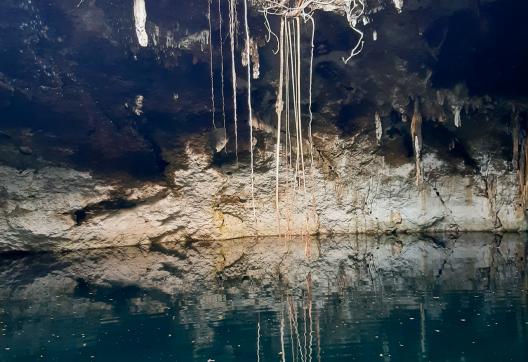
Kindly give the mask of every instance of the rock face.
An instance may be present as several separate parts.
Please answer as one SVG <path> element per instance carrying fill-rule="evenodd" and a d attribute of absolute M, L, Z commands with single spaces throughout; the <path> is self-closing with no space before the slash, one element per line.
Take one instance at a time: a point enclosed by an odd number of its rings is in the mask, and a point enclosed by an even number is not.
<path fill-rule="evenodd" d="M 363 52 L 345 65 L 342 61 L 357 40 L 344 15 L 335 9 L 316 12 L 312 99 L 312 145 L 308 131 L 308 83 L 303 83 L 302 113 L 305 177 L 292 178 L 298 152 L 292 150 L 293 168 L 287 168 L 287 148 L 282 151 L 279 184 L 279 213 L 275 206 L 275 102 L 279 71 L 273 43 L 266 44 L 267 33 L 256 1 L 250 15 L 250 26 L 259 57 L 260 79 L 252 80 L 253 110 L 253 140 L 249 139 L 246 72 L 240 61 L 244 35 L 241 26 L 236 54 L 238 122 L 238 154 L 235 149 L 229 43 L 223 42 L 224 61 L 220 58 L 220 16 L 212 11 L 213 74 L 217 130 L 213 131 L 207 1 L 182 2 L 176 10 L 172 1 L 136 1 L 123 2 L 55 0 L 45 3 L 5 0 L 0 5 L 0 250 L 61 250 L 195 240 L 225 239 L 256 235 L 336 233 L 379 233 L 437 231 L 526 231 L 526 183 L 527 83 L 523 81 L 528 53 L 524 40 L 527 30 L 519 25 L 528 5 L 515 1 L 368 1 L 363 30 L 366 42 Z M 302 47 L 303 78 L 308 79 L 310 28 L 303 28 Z M 227 5 L 221 8 L 224 36 L 228 25 Z M 254 192 L 251 185 L 250 149 L 254 155 Z M 228 143 L 216 139 L 223 126 Z M 278 23 L 272 18 L 271 25 L 274 30 Z"/>

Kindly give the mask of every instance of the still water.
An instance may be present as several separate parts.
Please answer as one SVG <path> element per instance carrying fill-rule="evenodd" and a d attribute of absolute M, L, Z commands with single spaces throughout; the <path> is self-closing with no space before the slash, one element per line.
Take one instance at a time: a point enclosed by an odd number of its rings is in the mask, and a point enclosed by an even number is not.
<path fill-rule="evenodd" d="M 528 250 L 525 235 L 466 234 L 458 237 L 394 236 L 380 238 L 357 236 L 304 240 L 255 239 L 85 251 L 81 252 L 28 255 L 6 255 L 0 257 L 0 361 L 113 361 L 505 361 L 528 361 L 528 278 L 526 274 Z"/>

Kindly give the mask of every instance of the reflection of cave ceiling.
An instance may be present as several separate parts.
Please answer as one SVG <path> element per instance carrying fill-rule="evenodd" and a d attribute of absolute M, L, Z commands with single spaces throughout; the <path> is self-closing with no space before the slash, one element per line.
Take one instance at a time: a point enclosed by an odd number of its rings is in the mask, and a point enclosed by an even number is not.
<path fill-rule="evenodd" d="M 0 5 L 0 161 L 18 167 L 38 167 L 38 163 L 53 162 L 101 172 L 120 171 L 139 177 L 159 177 L 168 163 L 167 150 L 179 148 L 181 139 L 191 133 L 208 131 L 211 127 L 209 60 L 208 46 L 202 43 L 207 28 L 207 1 L 147 1 L 149 47 L 141 48 L 136 38 L 131 0 L 106 1 L 92 0 L 65 0 L 37 1 L 3 0 Z M 333 129 L 345 135 L 361 132 L 374 133 L 374 113 L 381 115 L 384 128 L 381 152 L 409 155 L 408 125 L 404 121 L 412 112 L 413 104 L 418 101 L 424 118 L 424 144 L 445 153 L 447 157 L 461 157 L 471 167 L 471 148 L 487 147 L 500 158 L 511 158 L 511 137 L 508 132 L 512 109 L 523 114 L 526 108 L 528 50 L 526 46 L 527 30 L 521 18 L 528 11 L 528 3 L 514 0 L 406 0 L 401 15 L 388 0 L 370 0 L 368 4 L 370 23 L 363 26 L 367 40 L 363 52 L 346 65 L 341 61 L 356 41 L 342 13 L 318 12 L 316 18 L 313 103 L 315 130 Z M 254 106 L 258 119 L 273 124 L 277 66 L 272 44 L 265 45 L 266 33 L 261 15 L 253 10 L 250 21 L 251 29 L 260 46 L 261 77 L 253 83 Z M 247 112 L 242 98 L 246 91 L 245 80 L 239 78 L 241 143 L 247 142 Z M 233 134 L 230 83 L 227 75 L 225 80 L 228 132 Z M 464 127 L 458 129 L 452 124 L 456 106 L 461 108 Z M 218 18 L 213 13 L 213 39 L 218 39 Z M 302 40 L 308 61 L 309 31 Z M 220 71 L 219 54 L 215 53 L 215 73 Z M 220 94 L 220 82 L 217 76 L 215 93 Z M 143 105 L 140 111 L 137 104 L 141 97 Z M 245 74 L 239 63 L 239 75 Z"/>

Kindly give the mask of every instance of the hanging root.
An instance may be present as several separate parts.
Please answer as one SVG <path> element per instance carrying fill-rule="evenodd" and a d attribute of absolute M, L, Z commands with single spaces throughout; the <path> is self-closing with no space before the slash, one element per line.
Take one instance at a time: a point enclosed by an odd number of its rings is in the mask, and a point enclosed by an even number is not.
<path fill-rule="evenodd" d="M 256 211 L 255 207 L 254 186 L 254 163 L 253 140 L 253 128 L 252 124 L 253 116 L 252 112 L 251 89 L 251 78 L 252 74 L 251 67 L 251 59 L 250 55 L 251 39 L 249 31 L 248 16 L 248 9 L 247 0 L 244 0 L 244 22 L 246 38 L 245 57 L 245 61 L 247 65 L 248 97 L 247 95 L 248 109 L 248 119 L 250 134 L 250 161 L 251 183 L 251 194 L 253 214 L 254 220 L 256 224 Z"/>
<path fill-rule="evenodd" d="M 313 165 L 314 161 L 313 154 L 313 148 L 312 125 L 313 120 L 312 103 L 312 96 L 313 74 L 313 69 L 314 49 L 315 27 L 315 21 L 311 15 L 307 15 L 304 21 L 310 21 L 312 25 L 311 39 L 310 56 L 309 82 L 309 99 L 308 103 L 309 121 L 308 132 L 310 148 L 310 170 L 313 179 Z"/>
<path fill-rule="evenodd" d="M 271 30 L 268 19 L 268 15 L 276 15 L 288 18 L 301 17 L 305 19 L 313 14 L 316 9 L 325 6 L 342 6 L 347 18 L 349 24 L 352 29 L 359 37 L 358 41 L 347 58 L 341 58 L 345 64 L 362 51 L 364 44 L 364 33 L 358 27 L 359 20 L 363 18 L 365 14 L 365 0 L 345 0 L 343 5 L 341 1 L 335 0 L 265 0 L 261 11 L 265 17 L 265 25 L 268 31 L 268 42 L 273 35 L 277 40 L 279 38 Z"/>
<path fill-rule="evenodd" d="M 236 163 L 238 167 L 238 139 L 237 104 L 236 91 L 237 85 L 237 81 L 235 57 L 235 49 L 236 27 L 236 0 L 229 0 L 229 31 L 230 37 L 231 59 L 232 86 L 234 128 L 235 134 L 235 149 Z"/>
<path fill-rule="evenodd" d="M 279 45 L 280 59 L 280 63 L 279 84 L 278 88 L 276 104 L 277 124 L 277 132 L 276 153 L 275 157 L 276 167 L 275 203 L 277 216 L 278 231 L 278 235 L 282 234 L 281 233 L 280 228 L 280 219 L 279 196 L 279 181 L 280 159 L 281 132 L 281 128 L 282 112 L 284 107 L 283 102 L 283 93 L 284 71 L 284 59 L 283 55 L 284 47 L 284 33 L 285 21 L 282 17 L 281 22 Z"/>
<path fill-rule="evenodd" d="M 310 173 L 314 184 L 314 165 L 312 127 L 313 120 L 312 99 L 315 23 L 313 15 L 314 11 L 325 6 L 334 6 L 343 9 L 347 16 L 348 23 L 358 35 L 359 39 L 348 57 L 342 59 L 345 63 L 362 51 L 364 43 L 364 33 L 356 27 L 361 19 L 365 20 L 365 0 L 263 0 L 261 11 L 264 15 L 266 28 L 268 32 L 266 39 L 269 43 L 273 37 L 277 43 L 277 48 L 273 51 L 280 56 L 279 82 L 275 109 L 277 116 L 277 140 L 275 152 L 276 163 L 275 178 L 275 204 L 280 235 L 280 213 L 279 196 L 281 157 L 281 134 L 283 127 L 285 131 L 284 143 L 287 187 L 293 191 L 290 205 L 293 211 L 296 191 L 302 187 L 304 197 L 306 201 L 306 168 L 304 156 L 302 106 L 301 33 L 301 19 L 305 22 L 311 22 L 311 40 L 308 97 L 308 135 L 310 162 Z M 259 77 L 259 61 L 258 46 L 250 36 L 248 18 L 248 0 L 243 0 L 245 43 L 242 59 L 242 64 L 247 67 L 248 92 L 247 97 L 250 145 L 251 195 L 253 216 L 256 223 L 254 162 L 253 117 L 251 90 L 251 80 Z M 231 66 L 234 126 L 235 130 L 235 150 L 238 165 L 238 135 L 237 112 L 237 81 L 235 57 L 238 24 L 236 10 L 236 0 L 229 0 L 229 32 L 231 56 Z M 208 0 L 209 42 L 212 114 L 213 126 L 216 130 L 211 9 L 211 0 Z M 413 132 L 417 165 L 417 181 L 421 176 L 421 167 L 419 161 L 421 157 L 421 132 Z M 223 59 L 222 9 L 221 0 L 218 0 L 219 42 L 220 55 Z M 268 17 L 270 15 L 281 16 L 280 35 L 273 33 Z M 222 59 L 221 68 L 222 112 L 225 130 L 226 126 L 224 84 L 224 65 Z M 416 122 L 413 117 L 413 129 L 421 129 L 421 118 Z M 295 151 L 295 162 L 292 158 Z"/>
<path fill-rule="evenodd" d="M 284 139 L 285 149 L 287 186 L 291 196 L 289 202 L 290 210 L 286 213 L 287 221 L 293 212 L 298 190 L 302 189 L 303 200 L 307 203 L 302 207 L 306 210 L 309 206 L 309 201 L 306 195 L 306 166 L 304 152 L 303 129 L 303 117 L 301 108 L 303 96 L 303 88 L 301 60 L 301 18 L 304 23 L 311 22 L 311 35 L 308 98 L 308 136 L 310 161 L 309 166 L 312 181 L 315 185 L 312 127 L 313 120 L 312 97 L 315 25 L 313 13 L 320 6 L 342 4 L 335 0 L 269 0 L 264 2 L 262 11 L 264 15 L 266 28 L 268 32 L 266 40 L 270 41 L 274 38 L 277 42 L 277 47 L 274 53 L 279 55 L 280 61 L 279 80 L 276 105 L 277 123 L 276 165 L 275 176 L 275 204 L 277 211 L 277 218 L 280 219 L 279 195 L 281 158 L 281 134 L 283 126 L 286 134 Z M 350 24 L 356 26 L 357 20 L 363 15 L 365 7 L 362 0 L 345 1 L 345 8 Z M 280 16 L 281 21 L 279 37 L 272 31 L 268 17 L 270 15 Z M 362 50 L 362 32 L 360 40 L 352 52 L 354 56 Z M 308 218 L 306 215 L 303 233 L 308 231 L 307 223 Z M 312 192 L 313 206 L 315 206 L 315 196 Z M 283 111 L 285 118 L 283 124 Z M 313 184 L 312 191 L 316 188 Z M 295 159 L 291 156 L 295 153 Z"/>
<path fill-rule="evenodd" d="M 226 132 L 226 119 L 225 106 L 224 83 L 224 78 L 223 45 L 222 21 L 221 0 L 218 0 L 218 5 L 219 39 L 220 58 L 221 72 L 221 90 L 222 108 L 223 124 L 224 132 Z M 227 133 L 225 136 L 227 140 Z M 227 147 L 226 150 L 227 153 Z"/>
<path fill-rule="evenodd" d="M 213 128 L 216 129 L 215 116 L 215 104 L 214 85 L 214 81 L 213 58 L 213 49 L 212 38 L 211 7 L 211 0 L 208 0 L 208 13 L 207 18 L 208 16 L 209 32 L 209 41 L 210 63 L 210 69 L 211 91 L 212 113 L 212 120 Z"/>
<path fill-rule="evenodd" d="M 351 51 L 350 55 L 346 58 L 342 58 L 343 62 L 346 64 L 355 56 L 359 54 L 362 50 L 364 45 L 364 34 L 357 26 L 359 20 L 364 16 L 365 8 L 364 0 L 345 0 L 345 11 L 347 15 L 347 19 L 349 24 L 353 31 L 357 33 L 359 37 L 355 47 Z"/>

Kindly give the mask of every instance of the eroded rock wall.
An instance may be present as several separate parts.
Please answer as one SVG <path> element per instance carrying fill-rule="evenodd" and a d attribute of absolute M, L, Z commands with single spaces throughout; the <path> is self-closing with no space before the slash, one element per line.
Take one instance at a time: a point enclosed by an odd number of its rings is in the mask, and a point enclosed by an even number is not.
<path fill-rule="evenodd" d="M 303 83 L 301 106 L 306 177 L 292 187 L 293 174 L 281 152 L 279 214 L 275 206 L 275 107 L 278 63 L 260 13 L 250 10 L 250 26 L 260 65 L 260 78 L 252 81 L 254 139 L 249 139 L 246 72 L 240 61 L 244 35 L 240 29 L 236 51 L 238 122 L 238 155 L 235 151 L 229 44 L 224 42 L 225 59 L 219 57 L 220 17 L 212 13 L 213 68 L 216 120 L 218 127 L 226 111 L 225 139 L 215 140 L 220 131 L 213 131 L 207 1 L 184 2 L 175 13 L 172 1 L 145 1 L 141 9 L 140 34 L 136 30 L 134 1 L 113 4 L 99 0 L 37 2 L 5 0 L 0 9 L 0 250 L 78 249 L 178 241 L 233 238 L 253 235 L 417 232 L 426 231 L 526 231 L 526 175 L 527 93 L 522 64 L 528 52 L 521 44 L 525 30 L 517 29 L 510 15 L 521 14 L 524 5 L 514 1 L 445 1 L 369 1 L 362 27 L 366 42 L 363 52 L 345 65 L 342 60 L 358 40 L 341 11 L 317 11 L 313 68 L 313 145 L 309 144 L 307 83 Z M 302 28 L 303 79 L 308 79 L 310 29 Z M 251 193 L 250 150 L 254 150 L 254 204 Z M 219 77 L 223 60 L 225 88 Z M 276 30 L 277 19 L 270 19 L 270 25 Z M 226 102 L 219 104 L 224 89 Z"/>

